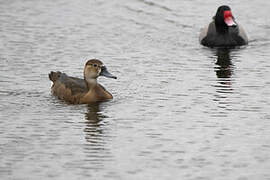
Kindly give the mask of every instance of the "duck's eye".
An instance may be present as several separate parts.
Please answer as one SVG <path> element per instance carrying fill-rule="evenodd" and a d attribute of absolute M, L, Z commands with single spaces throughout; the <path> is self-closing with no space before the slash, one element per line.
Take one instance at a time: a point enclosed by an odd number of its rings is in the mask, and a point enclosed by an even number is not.
<path fill-rule="evenodd" d="M 99 66 L 97 64 L 93 64 L 94 68 L 95 67 Z"/>

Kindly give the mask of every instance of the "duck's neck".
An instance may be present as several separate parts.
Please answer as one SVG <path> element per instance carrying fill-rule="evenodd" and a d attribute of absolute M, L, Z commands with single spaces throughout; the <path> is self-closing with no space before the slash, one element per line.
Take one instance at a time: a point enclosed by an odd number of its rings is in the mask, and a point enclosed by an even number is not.
<path fill-rule="evenodd" d="M 216 29 L 219 34 L 225 34 L 223 35 L 228 34 L 228 27 L 226 26 L 217 26 L 216 24 Z"/>
<path fill-rule="evenodd" d="M 86 85 L 88 90 L 90 90 L 96 86 L 97 84 L 97 79 L 84 78 Z"/>
<path fill-rule="evenodd" d="M 218 16 L 217 15 L 214 19 L 215 21 L 216 31 L 221 34 L 225 34 L 228 33 L 228 26 L 227 26 L 222 18 Z"/>

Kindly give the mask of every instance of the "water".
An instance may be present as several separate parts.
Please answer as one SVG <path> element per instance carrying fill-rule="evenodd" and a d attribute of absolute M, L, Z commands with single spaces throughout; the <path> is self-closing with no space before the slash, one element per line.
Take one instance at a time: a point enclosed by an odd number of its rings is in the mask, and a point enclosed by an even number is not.
<path fill-rule="evenodd" d="M 229 50 L 218 50 L 202 47 L 198 42 L 200 28 L 207 24 L 215 13 L 217 7 L 225 2 L 213 0 L 203 2 L 196 0 L 192 1 L 160 0 L 155 1 L 141 0 L 128 1 L 120 0 L 111 1 L 99 0 L 94 1 L 82 0 L 78 1 L 66 0 L 53 1 L 29 0 L 25 1 L 14 0 L 0 2 L 0 155 L 0 179 L 166 179 L 210 180 L 223 179 L 251 180 L 256 179 L 265 180 L 270 178 L 270 65 L 269 61 L 270 51 L 270 19 L 267 18 L 270 5 L 269 1 L 228 1 L 234 15 L 246 30 L 250 40 L 249 46 Z M 61 70 L 72 76 L 82 77 L 84 63 L 91 58 L 97 58 L 102 60 L 110 72 L 118 76 L 117 80 L 101 78 L 98 80 L 115 96 L 112 101 L 90 105 L 69 105 L 51 95 L 50 90 L 51 85 L 47 74 L 52 70 Z"/>

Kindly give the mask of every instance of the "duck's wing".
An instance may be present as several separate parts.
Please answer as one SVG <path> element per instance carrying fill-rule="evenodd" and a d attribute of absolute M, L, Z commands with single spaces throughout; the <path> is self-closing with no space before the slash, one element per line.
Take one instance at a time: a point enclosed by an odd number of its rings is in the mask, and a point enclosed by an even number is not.
<path fill-rule="evenodd" d="M 215 23 L 213 20 L 211 23 L 201 30 L 200 36 L 199 37 L 199 41 L 202 45 L 206 46 L 210 46 L 210 47 L 214 46 L 214 40 L 217 34 L 216 30 Z"/>
<path fill-rule="evenodd" d="M 205 27 L 201 29 L 199 37 L 199 42 L 202 43 L 202 40 L 207 36 L 209 25 L 205 26 Z"/>
<path fill-rule="evenodd" d="M 238 25 L 239 31 L 239 35 L 245 42 L 245 44 L 248 44 L 248 38 L 243 28 L 239 23 Z"/>
<path fill-rule="evenodd" d="M 53 81 L 53 84 L 51 88 L 52 93 L 57 96 L 57 97 L 73 104 L 75 104 L 79 103 L 81 98 L 87 93 L 87 87 L 85 83 L 84 79 L 77 78 L 68 76 L 64 73 L 58 72 L 52 72 L 49 74 L 49 78 Z"/>
<path fill-rule="evenodd" d="M 85 82 L 84 79 L 68 76 L 64 73 L 63 72 L 60 76 L 60 78 L 58 80 L 59 83 L 65 86 L 65 88 L 69 89 L 71 91 L 72 95 L 78 94 L 79 93 L 83 93 L 87 92 L 87 87 Z"/>
<path fill-rule="evenodd" d="M 241 25 L 237 23 L 237 26 L 235 27 L 229 28 L 229 32 L 230 36 L 234 39 L 232 41 L 236 42 L 235 43 L 235 45 L 244 45 L 248 44 L 248 38 L 244 30 Z"/>

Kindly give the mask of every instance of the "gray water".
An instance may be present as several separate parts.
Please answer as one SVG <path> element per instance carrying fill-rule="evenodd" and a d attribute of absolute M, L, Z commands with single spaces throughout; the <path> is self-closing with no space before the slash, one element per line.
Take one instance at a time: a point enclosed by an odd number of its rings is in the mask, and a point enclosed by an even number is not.
<path fill-rule="evenodd" d="M 245 29 L 249 37 L 250 45 L 230 50 L 220 50 L 205 48 L 198 43 L 199 30 L 210 21 L 218 6 L 224 4 L 224 1 L 174 0 L 114 0 L 110 1 L 102 0 L 46 0 L 10 0 L 0 2 L 0 179 L 116 179 L 146 179 L 229 180 L 270 180 L 270 36 L 270 1 L 260 0 L 249 1 L 243 0 L 226 2 L 231 8 L 236 19 Z M 103 61 L 110 72 L 117 76 L 117 80 L 99 78 L 99 82 L 115 96 L 112 101 L 89 105 L 69 105 L 53 96 L 50 91 L 51 83 L 48 78 L 48 72 L 58 70 L 77 77 L 82 77 L 83 67 L 86 61 L 92 58 L 97 58 Z"/>

